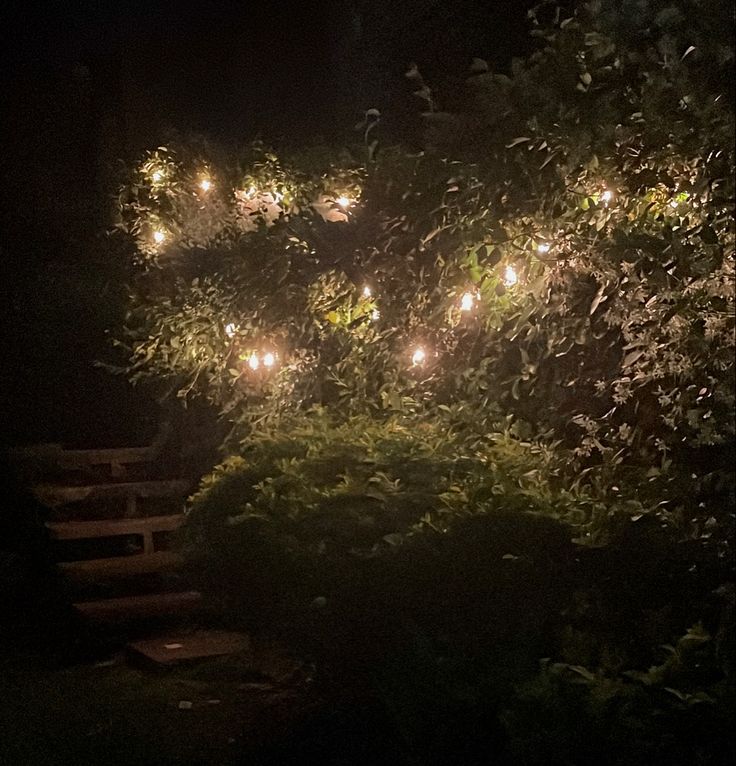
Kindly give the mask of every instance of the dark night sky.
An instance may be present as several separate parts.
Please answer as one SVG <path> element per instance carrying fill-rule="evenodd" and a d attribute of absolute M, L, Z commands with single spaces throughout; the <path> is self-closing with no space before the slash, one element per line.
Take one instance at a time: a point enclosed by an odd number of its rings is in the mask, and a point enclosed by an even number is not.
<path fill-rule="evenodd" d="M 355 0 L 269 4 L 217 0 L 21 2 L 11 0 L 0 7 L 0 50 L 2 79 L 4 152 L 0 153 L 0 301 L 4 315 L 0 337 L 5 356 L 0 371 L 0 429 L 9 441 L 47 439 L 105 441 L 120 423 L 120 413 L 99 403 L 111 398 L 132 410 L 141 404 L 128 397 L 122 380 L 113 382 L 91 364 L 106 353 L 105 329 L 116 321 L 114 301 L 107 296 L 107 286 L 124 278 L 107 260 L 99 237 L 108 222 L 106 207 L 116 160 L 137 157 L 141 150 L 165 142 L 169 130 L 202 134 L 237 147 L 259 135 L 269 142 L 312 143 L 322 139 L 337 143 L 355 141 L 354 126 L 366 108 L 379 107 L 388 140 L 411 140 L 421 109 L 402 74 L 414 60 L 431 83 L 451 83 L 465 73 L 473 55 L 488 59 L 496 70 L 507 70 L 512 57 L 530 52 L 526 15 L 532 0 L 405 0 Z"/>
<path fill-rule="evenodd" d="M 137 129 L 153 132 L 168 125 L 237 139 L 252 133 L 340 132 L 334 122 L 369 106 L 388 107 L 403 84 L 401 74 L 414 59 L 433 77 L 463 71 L 474 54 L 490 59 L 501 69 L 527 48 L 525 11 L 530 1 L 446 0 L 357 0 L 287 3 L 251 3 L 232 0 L 195 0 L 135 2 L 74 2 L 12 3 L 5 6 L 5 75 L 11 76 L 10 90 L 28 97 L 27 86 L 43 88 L 52 78 L 80 63 L 90 68 L 94 81 L 110 92 L 122 87 L 134 96 L 133 119 Z"/>

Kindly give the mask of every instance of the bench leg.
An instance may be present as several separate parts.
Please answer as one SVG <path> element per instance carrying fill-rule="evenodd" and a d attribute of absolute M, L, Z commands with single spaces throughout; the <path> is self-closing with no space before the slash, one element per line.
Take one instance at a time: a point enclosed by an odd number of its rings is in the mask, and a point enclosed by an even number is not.
<path fill-rule="evenodd" d="M 137 499 L 135 495 L 131 495 L 126 498 L 126 507 L 125 516 L 128 518 L 132 518 L 137 516 Z"/>
<path fill-rule="evenodd" d="M 153 535 L 151 531 L 145 531 L 143 537 L 143 541 L 144 545 L 143 554 L 150 554 L 154 553 L 154 548 Z"/>

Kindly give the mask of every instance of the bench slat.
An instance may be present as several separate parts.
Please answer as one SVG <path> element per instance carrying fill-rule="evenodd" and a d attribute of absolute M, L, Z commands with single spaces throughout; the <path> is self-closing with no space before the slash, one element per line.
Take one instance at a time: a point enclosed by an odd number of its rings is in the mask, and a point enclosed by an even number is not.
<path fill-rule="evenodd" d="M 114 464 L 135 464 L 152 462 L 157 456 L 159 449 L 149 447 L 88 450 L 62 450 L 57 453 L 57 463 L 61 468 L 74 469 L 97 465 Z"/>
<path fill-rule="evenodd" d="M 189 485 L 185 480 L 171 480 L 150 481 L 138 482 L 122 482 L 96 485 L 76 486 L 50 485 L 37 485 L 32 489 L 39 501 L 51 507 L 77 502 L 116 498 L 132 498 L 173 497 L 185 495 Z"/>
<path fill-rule="evenodd" d="M 71 540 L 129 535 L 144 535 L 148 533 L 167 531 L 172 531 L 178 528 L 186 518 L 184 514 L 125 519 L 118 519 L 87 521 L 55 522 L 47 522 L 46 526 L 56 540 Z"/>
<path fill-rule="evenodd" d="M 61 468 L 76 469 L 97 465 L 116 464 L 120 465 L 153 462 L 158 456 L 172 432 L 171 423 L 164 422 L 152 442 L 148 446 L 92 449 L 65 449 L 61 443 L 47 443 L 11 449 L 10 454 L 14 459 L 23 461 L 32 460 L 52 461 Z"/>
<path fill-rule="evenodd" d="M 169 571 L 179 568 L 182 563 L 182 558 L 179 554 L 169 551 L 161 551 L 148 554 L 141 554 L 90 560 L 84 561 L 62 562 L 57 565 L 66 574 L 74 578 L 103 577 L 121 577 Z"/>
<path fill-rule="evenodd" d="M 75 603 L 73 607 L 86 617 L 102 621 L 117 621 L 129 619 L 154 617 L 189 612 L 201 606 L 202 596 L 198 591 L 179 592 L 142 595 Z"/>

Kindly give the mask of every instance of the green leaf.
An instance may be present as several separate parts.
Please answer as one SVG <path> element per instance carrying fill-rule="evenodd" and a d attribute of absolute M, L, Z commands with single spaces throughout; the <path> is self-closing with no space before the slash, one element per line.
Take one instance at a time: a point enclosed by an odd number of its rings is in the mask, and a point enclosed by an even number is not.
<path fill-rule="evenodd" d="M 628 353 L 624 358 L 622 362 L 622 367 L 625 368 L 629 367 L 641 357 L 645 354 L 643 349 L 637 349 Z"/>

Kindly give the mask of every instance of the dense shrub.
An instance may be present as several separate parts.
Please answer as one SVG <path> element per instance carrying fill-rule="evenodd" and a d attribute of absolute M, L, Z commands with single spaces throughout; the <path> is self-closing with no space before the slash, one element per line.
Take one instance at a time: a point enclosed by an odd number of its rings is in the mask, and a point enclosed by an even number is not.
<path fill-rule="evenodd" d="M 418 156 L 388 148 L 366 165 L 355 152 L 304 151 L 288 159 L 257 148 L 230 164 L 203 148 L 160 149 L 146 157 L 121 195 L 121 227 L 132 235 L 145 264 L 136 292 L 140 299 L 130 323 L 135 375 L 169 378 L 243 416 L 263 394 L 276 409 L 318 401 L 353 409 L 406 409 L 407 401 L 498 400 L 540 421 L 564 426 L 576 416 L 614 421 L 586 447 L 598 452 L 610 443 L 631 447 L 679 427 L 692 445 L 720 443 L 733 434 L 730 378 L 733 320 L 733 105 L 723 75 L 733 58 L 732 42 L 704 12 L 652 13 L 640 35 L 612 28 L 608 4 L 591 4 L 560 24 L 538 31 L 544 46 L 527 62 L 517 61 L 511 79 L 475 65 L 462 110 L 428 113 L 431 152 Z M 285 360 L 280 386 L 257 386 L 236 363 L 238 354 L 265 341 L 278 343 Z M 428 376 L 406 375 L 407 354 L 421 341 L 438 357 Z M 462 317 L 458 298 L 467 291 L 477 291 L 475 311 Z M 504 268 L 515 267 L 517 284 L 503 287 Z M 650 420 L 631 410 L 638 403 L 656 411 Z M 197 184 L 205 175 L 214 186 L 204 193 Z M 229 323 L 237 328 L 236 343 L 223 332 Z M 234 385 L 229 369 L 235 369 L 245 388 Z M 333 201 L 343 196 L 350 202 L 345 211 Z M 686 35 L 699 44 L 694 51 L 686 46 Z"/>
<path fill-rule="evenodd" d="M 234 427 L 226 449 L 238 453 L 241 440 L 319 405 L 339 417 L 392 415 L 435 418 L 441 412 L 490 432 L 508 414 L 529 439 L 548 437 L 564 448 L 571 472 L 579 481 L 634 495 L 685 536 L 727 540 L 733 525 L 734 363 L 734 118 L 724 73 L 733 58 L 733 41 L 693 4 L 669 13 L 657 3 L 636 4 L 644 26 L 639 34 L 619 25 L 607 2 L 581 5 L 574 15 L 536 28 L 541 47 L 528 61 L 515 61 L 511 77 L 493 73 L 478 59 L 461 98 L 445 110 L 432 100 L 426 151 L 418 155 L 394 147 L 375 151 L 376 116 L 364 124 L 371 152 L 311 150 L 280 156 L 258 145 L 230 162 L 205 147 L 162 147 L 146 156 L 121 192 L 119 228 L 130 236 L 138 266 L 123 344 L 131 357 L 127 373 L 136 381 L 152 381 L 165 393 L 209 401 Z M 415 68 L 408 75 L 422 97 L 431 91 Z M 589 505 L 587 520 L 595 526 L 609 509 Z M 261 363 L 269 349 L 275 363 L 267 369 Z M 714 1 L 710 12 L 723 15 L 722 5 Z"/>
<path fill-rule="evenodd" d="M 540 674 L 522 686 L 501 716 L 509 735 L 509 750 L 512 762 L 524 764 L 639 764 L 726 764 L 732 762 L 736 752 L 729 725 L 734 706 L 732 676 L 724 675 L 721 664 L 724 659 L 714 641 L 702 625 L 694 625 L 672 645 L 660 647 L 661 659 L 645 671 L 628 670 L 620 674 L 606 675 L 578 665 L 544 662 Z"/>
<path fill-rule="evenodd" d="M 649 515 L 620 525 L 604 547 L 574 546 L 575 524 L 588 515 L 575 506 L 596 503 L 623 517 L 623 511 L 586 492 L 565 490 L 559 475 L 559 453 L 503 432 L 475 438 L 473 451 L 467 451 L 468 433 L 454 434 L 445 422 L 360 418 L 337 424 L 322 411 L 252 440 L 242 456 L 231 458 L 202 482 L 182 532 L 193 573 L 233 624 L 278 635 L 297 653 L 317 663 L 320 679 L 381 712 L 384 730 L 375 735 L 398 741 L 399 757 L 425 764 L 441 764 L 461 754 L 466 764 L 485 763 L 492 753 L 501 763 L 540 763 L 609 763 L 716 763 L 729 742 L 723 727 L 732 705 L 733 623 L 732 588 L 718 588 L 731 568 L 699 540 L 683 541 Z M 531 476 L 525 468 L 533 458 L 538 468 Z"/>
<path fill-rule="evenodd" d="M 363 575 L 373 581 L 365 595 L 384 587 L 396 574 L 396 559 L 448 555 L 451 544 L 439 542 L 462 535 L 470 547 L 455 543 L 454 566 L 478 570 L 477 557 L 517 560 L 527 554 L 544 555 L 545 544 L 551 548 L 550 561 L 566 546 L 570 532 L 549 532 L 547 525 L 527 519 L 532 513 L 553 518 L 572 513 L 564 494 L 554 488 L 555 458 L 544 446 L 523 442 L 508 432 L 478 437 L 472 450 L 468 448 L 467 435 L 448 432 L 446 423 L 409 421 L 395 417 L 381 423 L 369 418 L 355 418 L 335 425 L 325 413 L 291 421 L 288 428 L 262 434 L 250 441 L 244 455 L 230 458 L 205 480 L 193 500 L 184 534 L 189 557 L 209 571 L 211 588 L 253 607 L 308 606 L 315 599 L 330 599 L 344 588 L 355 588 Z M 476 516 L 495 516 L 482 543 L 472 530 Z M 376 583 L 384 567 L 387 583 Z M 427 560 L 431 582 L 436 570 Z M 494 529 L 499 537 L 487 539 Z M 539 467 L 528 470 L 530 460 Z"/>
<path fill-rule="evenodd" d="M 425 152 L 380 146 L 377 111 L 369 111 L 362 125 L 366 144 L 343 153 L 317 150 L 278 155 L 256 144 L 238 161 L 218 161 L 203 148 L 169 147 L 147 154 L 120 194 L 121 228 L 134 246 L 138 272 L 122 342 L 129 354 L 128 375 L 187 401 L 206 400 L 233 428 L 222 449 L 228 457 L 196 494 L 182 538 L 194 573 L 234 620 L 283 632 L 327 667 L 367 671 L 408 741 L 437 742 L 418 720 L 417 705 L 435 722 L 503 719 L 516 762 L 578 762 L 610 749 L 609 763 L 627 762 L 626 740 L 637 743 L 636 720 L 645 720 L 636 756 L 655 758 L 657 734 L 686 718 L 698 727 L 702 692 L 731 677 L 725 666 L 675 693 L 631 685 L 632 673 L 662 662 L 656 650 L 701 621 L 716 636 L 728 620 L 709 611 L 714 590 L 733 577 L 734 483 L 734 108 L 728 80 L 734 49 L 726 4 L 636 2 L 618 11 L 607 1 L 582 3 L 568 19 L 550 2 L 532 13 L 540 49 L 502 76 L 475 59 L 466 86 L 443 108 L 415 66 L 407 75 L 428 108 Z M 557 699 L 567 700 L 562 713 L 527 741 L 522 732 Z M 592 733 L 591 750 L 571 751 L 577 719 Z M 662 752 L 702 757 L 673 736 Z M 659 713 L 660 691 L 689 707 Z M 585 690 L 569 684 L 569 672 L 587 682 Z M 558 659 L 538 674 L 538 659 Z"/>
<path fill-rule="evenodd" d="M 696 606 L 729 575 L 730 564 L 700 539 L 682 540 L 638 500 L 615 493 L 595 495 L 588 486 L 571 489 L 560 450 L 520 439 L 511 429 L 482 435 L 450 429 L 451 420 L 354 418 L 338 423 L 322 410 L 252 439 L 241 456 L 233 456 L 206 478 L 192 501 L 182 540 L 199 581 L 216 598 L 251 625 L 305 620 L 303 629 L 330 641 L 328 615 L 369 624 L 377 618 L 384 624 L 399 615 L 409 622 L 416 620 L 433 635 L 466 635 L 471 642 L 493 634 L 497 641 L 538 631 L 546 619 L 564 607 L 571 631 L 584 631 L 588 652 L 580 661 L 600 663 L 607 647 L 627 632 L 648 648 L 703 616 Z M 606 529 L 608 545 L 576 550 L 569 540 L 590 543 L 591 515 Z M 642 614 L 669 609 L 648 633 Z M 627 650 L 623 663 L 649 660 Z"/>

